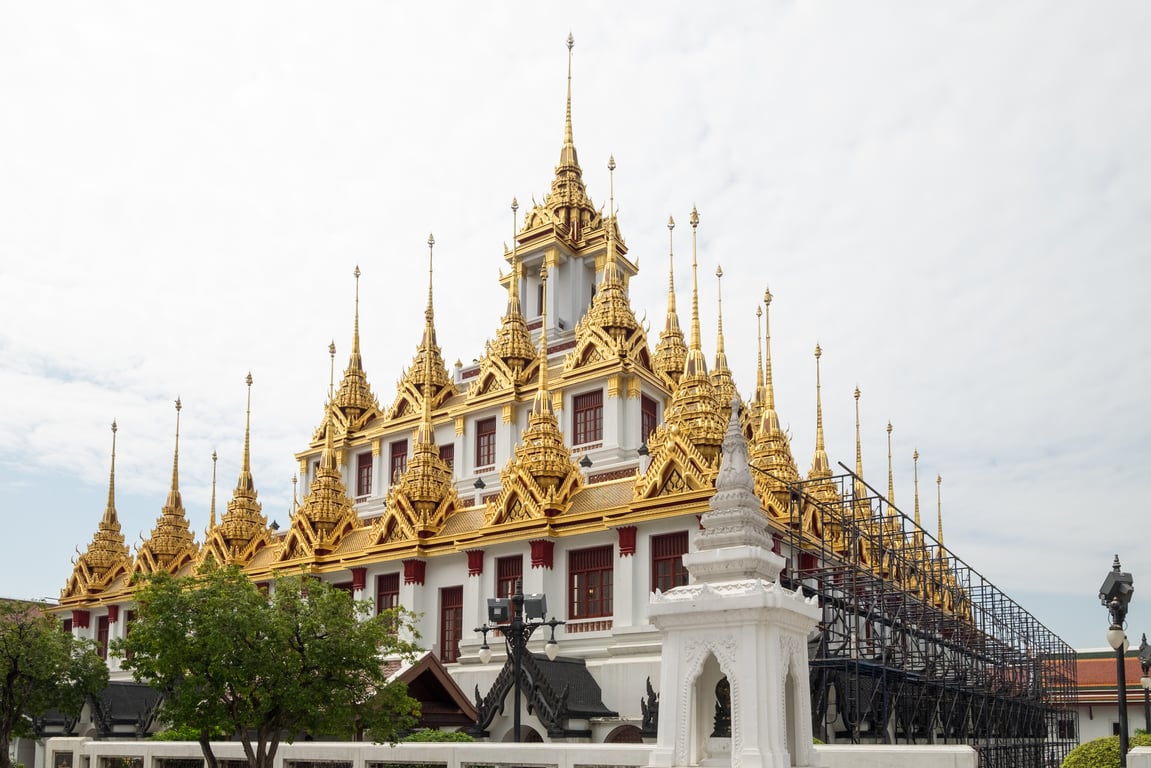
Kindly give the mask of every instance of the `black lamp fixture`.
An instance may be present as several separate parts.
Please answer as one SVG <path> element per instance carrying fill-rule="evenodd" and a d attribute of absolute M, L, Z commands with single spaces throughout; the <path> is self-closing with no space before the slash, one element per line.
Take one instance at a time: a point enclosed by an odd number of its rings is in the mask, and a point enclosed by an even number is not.
<path fill-rule="evenodd" d="M 1122 572 L 1119 557 L 1115 555 L 1112 569 L 1107 575 L 1099 591 L 1100 603 L 1109 610 L 1110 625 L 1107 635 L 1108 644 L 1116 653 L 1120 751 L 1120 767 L 1126 768 L 1129 744 L 1126 693 L 1125 656 L 1128 644 L 1124 629 L 1129 604 L 1134 591 L 1132 574 Z"/>
<path fill-rule="evenodd" d="M 589 456 L 585 453 L 582 457 L 578 463 L 582 468 L 587 469 L 591 467 L 593 463 Z"/>
<path fill-rule="evenodd" d="M 486 485 L 481 477 L 477 477 L 473 484 L 476 489 L 479 490 L 485 489 Z"/>
<path fill-rule="evenodd" d="M 1144 632 L 1138 653 L 1142 671 L 1140 683 L 1144 691 L 1145 732 L 1151 733 L 1151 673 L 1151 645 L 1148 644 L 1146 635 Z"/>
<path fill-rule="evenodd" d="M 648 456 L 650 452 L 646 442 L 641 444 L 637 450 L 638 455 L 643 456 Z"/>
<path fill-rule="evenodd" d="M 482 633 L 483 641 L 478 654 L 480 662 L 486 664 L 491 661 L 492 651 L 487 641 L 488 632 L 498 631 L 503 635 L 507 652 L 507 663 L 513 666 L 514 694 L 513 725 L 515 742 L 521 741 L 521 694 L 522 662 L 530 639 L 536 630 L 547 626 L 550 630 L 550 635 L 544 649 L 548 660 L 553 661 L 557 658 L 559 647 L 555 637 L 555 630 L 566 623 L 555 618 L 546 619 L 547 609 L 546 596 L 542 594 L 524 595 L 521 580 L 516 579 L 514 594 L 509 598 L 488 598 L 488 622 L 474 630 Z"/>

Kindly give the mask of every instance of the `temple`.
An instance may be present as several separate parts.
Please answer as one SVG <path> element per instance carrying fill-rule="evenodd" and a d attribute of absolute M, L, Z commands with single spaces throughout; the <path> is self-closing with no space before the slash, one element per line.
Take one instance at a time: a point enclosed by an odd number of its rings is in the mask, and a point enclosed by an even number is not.
<path fill-rule="evenodd" d="M 318 421 L 295 455 L 304 492 L 283 529 L 268 524 L 251 470 L 250 404 L 259 387 L 248 377 L 249 421 L 243 440 L 243 466 L 223 513 L 197 511 L 207 529 L 199 541 L 179 490 L 179 400 L 170 490 L 152 532 L 130 553 L 115 510 L 115 443 L 106 507 L 60 594 L 60 610 L 75 635 L 95 639 L 105 653 L 110 639 L 126 635 L 133 611 L 132 575 L 162 571 L 188 575 L 207 558 L 238 564 L 258 583 L 301 568 L 385 609 L 401 604 L 415 612 L 422 641 L 453 684 L 477 702 L 439 709 L 442 724 L 460 725 L 459 713 L 485 721 L 471 726 L 494 741 L 512 739 L 510 704 L 487 695 L 507 688 L 503 645 L 486 664 L 480 655 L 487 597 L 508 597 L 519 580 L 525 593 L 544 594 L 560 620 L 558 660 L 544 658 L 545 632 L 532 641 L 533 688 L 519 736 L 524 739 L 624 742 L 656 738 L 662 647 L 651 612 L 659 596 L 695 582 L 691 567 L 716 488 L 725 442 L 733 424 L 743 440 L 765 550 L 780 558 L 779 583 L 819 608 L 805 651 L 812 734 L 823 742 L 976 744 L 983 766 L 1035 765 L 1076 745 L 1075 654 L 1066 644 L 944 545 L 941 478 L 937 478 L 936 533 L 922 525 L 917 461 L 911 516 L 896 506 L 889 435 L 886 491 L 877 490 L 860 451 L 860 392 L 856 390 L 856 453 L 852 469 L 832 463 L 824 441 L 819 346 L 814 350 L 815 404 L 775 402 L 768 291 L 754 310 L 760 322 L 757 349 L 725 349 L 721 308 L 711 357 L 705 353 L 700 307 L 699 248 L 708 235 L 696 208 L 689 212 L 690 254 L 674 249 L 675 220 L 669 219 L 668 269 L 650 278 L 668 283 L 666 313 L 651 339 L 628 296 L 640 262 L 630 256 L 611 192 L 607 201 L 590 199 L 573 135 L 571 37 L 560 152 L 546 196 L 523 211 L 512 201 L 513 235 L 499 283 L 507 302 L 484 348 L 459 355 L 476 363 L 449 367 L 437 339 L 435 238 L 427 238 L 427 307 L 409 325 L 414 351 L 393 392 L 373 386 L 363 351 L 373 341 L 359 324 L 359 267 L 355 267 L 355 310 L 346 367 L 337 376 L 334 344 L 330 387 L 299 408 L 314 409 Z M 816 446 L 809 471 L 802 473 L 778 413 L 783 406 L 814 428 Z M 755 382 L 734 382 L 727 355 L 756 359 Z M 556 127 L 559 109 L 543 108 L 540 125 Z M 373 373 L 390 375 L 402 365 L 373 361 Z M 114 658 L 108 658 L 113 680 L 129 679 Z M 717 713 L 715 731 L 699 738 L 723 739 L 725 727 Z"/>

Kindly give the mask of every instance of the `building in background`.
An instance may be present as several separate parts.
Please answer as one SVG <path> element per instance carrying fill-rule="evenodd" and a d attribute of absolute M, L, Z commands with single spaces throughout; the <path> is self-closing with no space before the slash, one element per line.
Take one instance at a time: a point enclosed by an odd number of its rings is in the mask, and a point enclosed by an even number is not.
<path fill-rule="evenodd" d="M 335 371 L 316 431 L 300 438 L 299 475 L 306 491 L 283 530 L 270 525 L 257 499 L 246 434 L 242 472 L 220 516 L 213 504 L 205 540 L 195 539 L 178 487 L 178 428 L 170 491 L 155 526 L 133 555 L 126 546 L 114 508 L 114 453 L 106 510 L 61 593 L 60 609 L 75 634 L 95 639 L 103 649 L 132 622 L 132 576 L 152 572 L 191 573 L 206 557 L 241 565 L 257 583 L 301 567 L 384 609 L 401 604 L 418 614 L 421 637 L 458 686 L 482 703 L 506 661 L 499 651 L 489 664 L 479 660 L 487 597 L 509 595 L 516 585 L 547 596 L 551 613 L 563 619 L 559 662 L 538 657 L 522 737 L 628 742 L 652 735 L 658 690 L 661 637 L 648 620 L 649 594 L 687 583 L 682 556 L 692 549 L 718 473 L 721 443 L 732 408 L 737 408 L 775 550 L 788 560 L 782 581 L 819 597 L 823 619 L 810 641 L 813 732 L 826 742 L 969 743 L 979 747 L 981 766 L 1040 765 L 1076 745 L 1076 656 L 1071 648 L 944 546 L 941 516 L 934 536 L 922 525 L 917 478 L 909 517 L 896 507 L 889 449 L 886 492 L 865 481 L 858 449 L 853 471 L 833 469 L 824 444 L 819 384 L 816 391 L 816 447 L 809 472 L 801 472 L 780 422 L 773 390 L 769 316 L 771 295 L 765 292 L 759 348 L 732 352 L 757 355 L 756 379 L 739 395 L 729 367 L 722 325 L 708 331 L 711 354 L 705 356 L 696 254 L 700 217 L 691 211 L 689 256 L 669 249 L 667 306 L 658 334 L 649 335 L 629 301 L 629 284 L 639 277 L 609 195 L 606 208 L 588 197 L 573 137 L 570 59 L 561 151 L 546 197 L 522 211 L 513 202 L 514 238 L 502 254 L 506 312 L 491 322 L 493 336 L 471 365 L 447 364 L 436 338 L 434 240 L 429 236 L 427 301 L 423 319 L 412 318 L 415 353 L 393 393 L 373 388 L 361 353 L 357 267 L 351 351 L 340 377 Z M 510 738 L 510 706 L 483 725 L 493 739 Z M 676 279 L 691 286 L 689 309 L 677 304 Z M 109 658 L 114 679 L 128 676 Z"/>

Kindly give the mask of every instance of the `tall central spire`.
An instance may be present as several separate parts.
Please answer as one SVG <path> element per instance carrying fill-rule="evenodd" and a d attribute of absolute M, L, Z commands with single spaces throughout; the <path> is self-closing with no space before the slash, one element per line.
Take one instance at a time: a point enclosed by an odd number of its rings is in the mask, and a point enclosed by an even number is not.
<path fill-rule="evenodd" d="M 578 169 L 578 159 L 574 143 L 572 124 L 572 50 L 574 46 L 574 37 L 570 32 L 566 42 L 568 51 L 566 102 L 563 144 L 561 149 L 560 166 L 571 165 Z"/>
<path fill-rule="evenodd" d="M 114 420 L 111 426 L 112 438 L 111 465 L 106 508 L 102 520 L 102 525 L 107 526 L 115 525 L 118 530 L 119 526 L 115 504 L 115 464 L 116 442 L 116 434 L 118 430 L 117 422 Z"/>
<path fill-rule="evenodd" d="M 697 232 L 700 219 L 697 209 L 693 206 L 690 218 L 692 230 L 692 314 L 688 352 L 684 370 L 684 376 L 702 375 L 706 377 L 708 372 L 701 345 L 701 333 L 699 312 L 697 247 Z"/>
<path fill-rule="evenodd" d="M 178 396 L 175 402 L 176 418 L 175 443 L 172 470 L 171 483 L 169 492 L 165 506 L 173 509 L 182 508 L 182 501 L 179 489 L 178 478 L 179 439 L 180 429 L 180 415 L 182 408 L 181 400 Z"/>
<path fill-rule="evenodd" d="M 142 573 L 152 573 L 164 570 L 173 573 L 185 564 L 194 560 L 199 553 L 183 507 L 178 482 L 178 468 L 181 402 L 178 397 L 175 402 L 176 416 L 175 444 L 171 485 L 165 504 L 149 538 L 138 546 L 135 569 Z"/>
<path fill-rule="evenodd" d="M 242 458 L 242 465 L 236 488 L 237 493 L 241 491 L 254 493 L 254 483 L 251 472 L 250 451 L 250 437 L 251 389 L 253 381 L 250 371 L 245 378 L 247 387 L 246 418 L 244 444 Z"/>

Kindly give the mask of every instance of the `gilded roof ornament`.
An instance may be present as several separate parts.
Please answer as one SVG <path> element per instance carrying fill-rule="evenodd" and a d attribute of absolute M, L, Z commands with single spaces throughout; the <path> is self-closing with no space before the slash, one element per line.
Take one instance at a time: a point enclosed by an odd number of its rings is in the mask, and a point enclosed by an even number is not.
<path fill-rule="evenodd" d="M 670 388 L 674 389 L 683 371 L 688 351 L 683 332 L 680 326 L 676 308 L 674 276 L 674 248 L 673 235 L 675 224 L 673 217 L 669 216 L 667 227 L 669 231 L 669 268 L 667 313 L 664 328 L 660 335 L 660 339 L 655 348 L 653 367 L 663 378 Z"/>
<path fill-rule="evenodd" d="M 495 339 L 487 344 L 484 355 L 480 362 L 480 371 L 468 389 L 468 396 L 473 397 L 493 391 L 513 388 L 522 382 L 527 375 L 530 364 L 536 357 L 535 348 L 522 311 L 519 296 L 519 286 L 522 266 L 519 261 L 517 247 L 518 201 L 513 197 L 511 208 L 513 215 L 513 233 L 507 309 L 501 321 L 501 326 Z"/>
<path fill-rule="evenodd" d="M 683 370 L 665 417 L 665 422 L 657 432 L 675 429 L 683 432 L 685 438 L 695 445 L 708 462 L 718 462 L 720 450 L 726 426 L 718 405 L 715 388 L 708 373 L 706 362 L 701 347 L 698 292 L 697 230 L 700 216 L 694 207 L 691 216 L 693 248 L 692 269 L 692 312 L 691 339 Z"/>
<path fill-rule="evenodd" d="M 250 443 L 251 390 L 253 379 L 250 372 L 246 375 L 247 395 L 245 434 L 241 468 L 233 495 L 218 526 L 211 531 L 202 550 L 202 558 L 213 557 L 218 564 L 235 563 L 246 564 L 258 550 L 269 544 L 271 539 L 267 520 L 258 501 L 251 470 Z"/>
<path fill-rule="evenodd" d="M 346 433 L 360 430 L 373 418 L 380 415 L 378 402 L 370 387 L 363 365 L 360 341 L 359 312 L 359 280 L 361 273 L 358 264 L 354 270 L 355 285 L 354 322 L 352 348 L 347 367 L 344 372 L 342 380 L 334 399 L 335 413 L 339 418 Z M 334 341 L 330 347 L 330 352 L 334 355 Z"/>
<path fill-rule="evenodd" d="M 763 308 L 757 305 L 755 314 L 757 318 L 757 354 L 756 383 L 751 402 L 744 411 L 742 427 L 749 440 L 753 440 L 755 431 L 762 417 L 766 401 L 763 371 Z"/>
<path fill-rule="evenodd" d="M 433 407 L 440 407 L 444 401 L 457 393 L 455 385 L 448 373 L 436 336 L 434 317 L 433 290 L 433 259 L 435 240 L 433 234 L 429 234 L 427 242 L 429 250 L 428 259 L 428 290 L 423 334 L 412 364 L 404 374 L 397 387 L 397 395 L 386 416 L 392 419 L 416 415 L 424 397 L 423 386 L 426 368 L 431 369 Z"/>
<path fill-rule="evenodd" d="M 386 500 L 386 513 L 373 526 L 373 538 L 377 544 L 408 538 L 422 539 L 438 534 L 449 516 L 459 505 L 452 469 L 440 456 L 432 418 L 434 377 L 430 356 L 424 357 L 420 422 L 416 432 L 412 455 L 405 470 L 389 489 Z"/>
<path fill-rule="evenodd" d="M 730 415 L 730 405 L 736 392 L 736 387 L 728 363 L 725 350 L 723 328 L 722 303 L 722 283 L 723 271 L 721 266 L 717 266 L 715 275 L 717 280 L 717 344 L 714 368 L 711 373 L 712 382 L 716 392 L 717 403 L 722 417 L 726 423 Z"/>
<path fill-rule="evenodd" d="M 528 419 L 528 426 L 507 465 L 501 472 L 501 491 L 498 497 L 489 503 L 485 516 L 485 524 L 492 525 L 523 520 L 551 517 L 565 510 L 582 482 L 581 473 L 563 439 L 557 418 L 552 408 L 550 391 L 548 387 L 547 311 L 546 300 L 540 312 L 542 317 L 537 386 Z M 545 296 L 548 271 L 545 263 L 539 273 Z"/>
<path fill-rule="evenodd" d="M 802 526 L 804 533 L 814 538 L 824 538 L 834 550 L 841 551 L 844 544 L 842 530 L 837 526 L 831 530 L 820 529 L 822 517 L 818 506 L 826 508 L 838 508 L 840 501 L 839 491 L 833 480 L 824 440 L 821 397 L 820 359 L 822 355 L 822 350 L 818 342 L 815 348 L 816 370 L 817 408 L 816 443 L 812 466 L 808 475 L 809 484 L 805 486 L 806 498 L 817 503 L 805 503 L 802 518 Z"/>
<path fill-rule="evenodd" d="M 212 469 L 212 476 L 209 524 L 206 532 L 216 527 L 217 522 L 216 517 L 216 498 L 217 464 L 218 459 L 216 450 L 213 450 L 211 457 L 213 466 Z"/>
<path fill-rule="evenodd" d="M 749 452 L 752 465 L 763 471 L 756 473 L 755 478 L 757 492 L 771 516 L 778 519 L 790 521 L 791 513 L 789 484 L 799 480 L 799 473 L 791 451 L 789 437 L 781 427 L 775 405 L 771 367 L 770 328 L 770 305 L 772 297 L 769 291 L 765 291 L 764 299 L 763 326 L 765 332 L 763 349 L 766 354 L 759 359 L 763 370 L 756 376 L 762 384 L 761 400 L 762 404 L 758 420 L 755 425 Z"/>
<path fill-rule="evenodd" d="M 569 34 L 567 41 L 568 54 L 567 87 L 563 142 L 559 160 L 551 186 L 542 203 L 535 203 L 525 218 L 524 231 L 550 224 L 558 234 L 573 244 L 583 239 L 587 233 L 602 226 L 602 220 L 587 194 L 574 142 L 572 127 L 572 51 L 575 39 Z"/>
<path fill-rule="evenodd" d="M 333 439 L 335 427 L 330 416 L 324 426 L 325 438 L 320 460 L 309 493 L 291 518 L 290 527 L 281 544 L 277 556 L 281 562 L 325 555 L 335 549 L 346 535 L 359 526 L 359 520 L 340 475 Z M 295 489 L 293 489 L 293 506 L 295 502 Z"/>
<path fill-rule="evenodd" d="M 129 572 L 132 564 L 129 550 L 122 533 L 115 505 L 115 460 L 117 424 L 115 420 L 111 424 L 112 438 L 111 463 L 106 507 L 96 531 L 85 552 L 76 557 L 72 573 L 61 593 L 61 600 L 66 602 L 84 598 L 100 593 L 116 578 Z"/>
<path fill-rule="evenodd" d="M 607 252 L 601 278 L 589 308 L 577 324 L 575 349 L 565 357 L 564 370 L 568 372 L 601 363 L 614 365 L 621 361 L 630 361 L 645 369 L 651 370 L 650 354 L 645 332 L 637 320 L 631 307 L 626 285 L 617 262 L 616 233 L 616 218 L 613 214 L 607 222 Z M 609 170 L 614 170 L 615 162 L 613 157 L 608 164 Z"/>
<path fill-rule="evenodd" d="M 181 567 L 196 560 L 199 552 L 182 503 L 178 479 L 178 465 L 181 401 L 178 397 L 175 402 L 176 420 L 175 445 L 170 488 L 165 504 L 149 538 L 141 542 L 137 549 L 134 571 L 138 573 L 153 573 L 161 571 L 176 573 Z"/>

